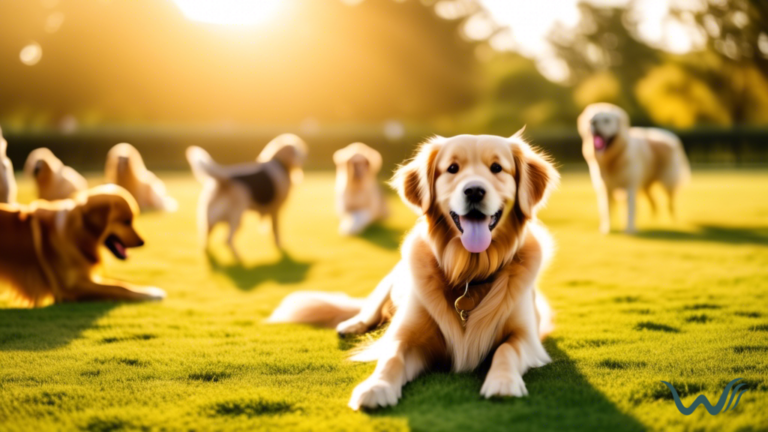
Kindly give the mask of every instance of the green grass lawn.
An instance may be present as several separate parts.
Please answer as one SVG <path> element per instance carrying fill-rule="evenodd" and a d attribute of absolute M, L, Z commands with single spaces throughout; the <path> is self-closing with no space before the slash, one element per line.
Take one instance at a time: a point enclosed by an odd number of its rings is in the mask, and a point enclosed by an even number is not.
<path fill-rule="evenodd" d="M 178 214 L 144 214 L 137 222 L 148 243 L 125 262 L 107 259 L 108 275 L 167 289 L 168 299 L 156 304 L 69 304 L 33 310 L 0 308 L 0 430 L 80 429 L 89 431 L 142 430 L 417 430 L 421 431 L 636 430 L 768 430 L 768 172 L 698 171 L 681 197 L 682 221 L 674 225 L 665 216 L 654 222 L 641 202 L 638 236 L 599 235 L 595 199 L 586 173 L 564 173 L 562 186 L 541 216 L 558 241 L 558 254 L 540 284 L 556 311 L 556 331 L 545 343 L 554 363 L 525 374 L 529 398 L 484 401 L 479 395 L 484 373 L 426 374 L 406 386 L 398 407 L 372 412 L 353 412 L 345 406 L 354 386 L 372 372 L 374 366 L 344 360 L 353 342 L 339 340 L 334 331 L 295 325 L 266 325 L 262 322 L 285 295 L 297 290 L 342 291 L 364 297 L 398 260 L 398 242 L 416 218 L 392 195 L 393 217 L 383 226 L 370 229 L 363 238 L 340 238 L 336 233 L 332 174 L 309 174 L 290 199 L 282 223 L 287 255 L 281 256 L 255 217 L 249 218 L 236 242 L 247 264 L 237 267 L 223 244 L 223 230 L 216 230 L 213 256 L 207 257 L 198 246 L 193 215 L 199 186 L 189 175 L 167 175 L 170 191 L 181 202 Z M 688 406 L 700 392 L 715 401 L 727 382 L 742 377 L 749 387 L 735 410 L 712 416 L 701 407 L 688 417 L 679 413 L 661 380 L 673 382 Z M 30 184 L 21 184 L 23 200 L 31 198 Z"/>

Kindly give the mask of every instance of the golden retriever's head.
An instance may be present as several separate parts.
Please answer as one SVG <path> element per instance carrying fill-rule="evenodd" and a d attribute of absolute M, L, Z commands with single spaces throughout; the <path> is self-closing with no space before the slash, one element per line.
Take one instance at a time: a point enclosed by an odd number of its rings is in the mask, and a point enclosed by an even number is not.
<path fill-rule="evenodd" d="M 94 262 L 98 261 L 98 247 L 103 245 L 117 258 L 123 260 L 127 258 L 127 248 L 143 246 L 144 242 L 133 226 L 134 219 L 139 213 L 139 207 L 132 195 L 120 186 L 112 185 L 103 185 L 80 193 L 75 198 L 75 207 L 70 214 L 71 225 L 66 229 L 83 254 Z"/>
<path fill-rule="evenodd" d="M 360 181 L 367 178 L 372 178 L 376 176 L 381 168 L 382 162 L 382 158 L 379 152 L 363 143 L 352 143 L 346 147 L 335 152 L 333 158 L 338 170 L 342 172 L 346 173 L 348 181 Z"/>
<path fill-rule="evenodd" d="M 258 156 L 257 161 L 262 162 L 267 162 L 273 160 L 278 160 L 290 173 L 291 180 L 294 184 L 300 182 L 303 177 L 303 173 L 302 168 L 307 156 L 308 148 L 305 142 L 300 138 L 293 134 L 282 134 L 270 141 Z"/>
<path fill-rule="evenodd" d="M 422 145 L 413 159 L 396 172 L 393 182 L 403 200 L 427 218 L 431 238 L 446 267 L 451 267 L 456 276 L 476 265 L 483 268 L 479 273 L 488 275 L 513 256 L 518 246 L 518 240 L 527 221 L 533 217 L 559 179 L 559 175 L 550 162 L 526 143 L 519 132 L 510 138 L 484 135 L 462 135 L 450 138 L 435 137 Z"/>
<path fill-rule="evenodd" d="M 24 171 L 26 175 L 34 179 L 38 185 L 44 185 L 50 183 L 63 167 L 63 163 L 47 148 L 38 148 L 30 153 L 25 163 Z"/>
<path fill-rule="evenodd" d="M 606 103 L 599 103 L 588 106 L 579 117 L 578 122 L 579 131 L 585 142 L 590 141 L 592 150 L 597 153 L 604 152 L 615 142 L 617 137 L 627 135 L 629 127 L 629 118 L 626 112 L 617 106 Z"/>

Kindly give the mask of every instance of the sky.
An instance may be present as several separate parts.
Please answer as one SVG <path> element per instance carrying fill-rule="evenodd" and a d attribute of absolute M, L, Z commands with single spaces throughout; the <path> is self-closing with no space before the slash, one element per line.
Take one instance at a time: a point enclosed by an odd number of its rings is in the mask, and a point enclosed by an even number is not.
<path fill-rule="evenodd" d="M 435 5 L 437 14 L 447 18 L 457 18 L 468 15 L 464 28 L 465 37 L 475 40 L 488 40 L 492 47 L 498 50 L 510 50 L 535 60 L 540 72 L 551 81 L 564 82 L 570 77 L 567 64 L 556 56 L 553 48 L 548 41 L 548 35 L 555 29 L 562 32 L 575 31 L 581 20 L 581 14 L 578 6 L 581 0 L 555 0 L 541 1 L 519 0 L 477 0 L 483 9 L 471 11 L 471 0 L 442 0 Z M 591 5 L 605 7 L 627 7 L 627 19 L 637 23 L 637 37 L 652 46 L 676 54 L 682 54 L 701 48 L 707 40 L 704 31 L 696 25 L 693 13 L 706 9 L 706 0 L 647 0 L 643 1 L 615 0 L 590 0 Z M 678 18 L 669 14 L 672 9 L 684 11 Z"/>

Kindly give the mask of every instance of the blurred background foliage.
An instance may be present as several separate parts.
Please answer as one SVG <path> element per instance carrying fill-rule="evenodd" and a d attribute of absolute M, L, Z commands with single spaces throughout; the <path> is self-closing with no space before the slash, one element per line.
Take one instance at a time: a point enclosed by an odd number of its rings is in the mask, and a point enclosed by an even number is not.
<path fill-rule="evenodd" d="M 768 121 L 768 3 L 758 0 L 555 0 L 544 2 L 509 0 L 263 0 L 275 6 L 268 19 L 249 25 L 213 24 L 189 19 L 183 6 L 196 0 L 8 0 L 0 2 L 0 124 L 11 143 L 10 156 L 19 160 L 30 147 L 45 145 L 67 152 L 74 144 L 93 145 L 101 151 L 118 141 L 130 141 L 140 146 L 169 146 L 168 152 L 158 151 L 157 161 L 176 161 L 166 166 L 180 166 L 183 162 L 176 148 L 189 144 L 220 144 L 219 157 L 235 160 L 245 148 L 283 131 L 297 132 L 319 147 L 321 157 L 356 139 L 390 149 L 392 163 L 408 153 L 416 141 L 430 134 L 487 133 L 507 135 L 524 125 L 535 139 L 565 161 L 580 158 L 574 119 L 587 104 L 603 101 L 615 103 L 627 109 L 635 125 L 661 125 L 681 132 L 694 161 L 766 161 L 764 128 Z M 212 3 L 224 9 L 232 0 Z M 78 160 L 86 165 L 89 159 L 81 154 Z"/>

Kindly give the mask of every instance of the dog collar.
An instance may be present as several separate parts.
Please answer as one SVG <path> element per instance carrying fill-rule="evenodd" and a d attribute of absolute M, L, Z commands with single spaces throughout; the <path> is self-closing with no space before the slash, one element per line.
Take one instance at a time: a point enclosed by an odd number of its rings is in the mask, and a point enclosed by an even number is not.
<path fill-rule="evenodd" d="M 461 321 L 462 326 L 465 327 L 470 312 L 475 309 L 477 305 L 474 299 L 470 296 L 468 294 L 470 286 L 480 286 L 492 282 L 495 278 L 495 274 L 490 276 L 490 277 L 480 281 L 470 281 L 465 284 L 464 293 L 454 301 L 454 307 Z"/>

